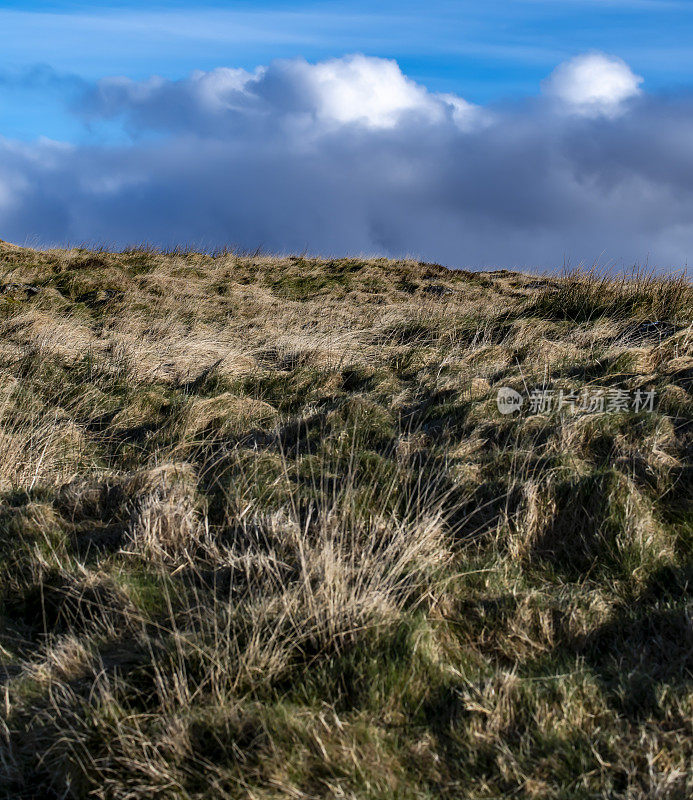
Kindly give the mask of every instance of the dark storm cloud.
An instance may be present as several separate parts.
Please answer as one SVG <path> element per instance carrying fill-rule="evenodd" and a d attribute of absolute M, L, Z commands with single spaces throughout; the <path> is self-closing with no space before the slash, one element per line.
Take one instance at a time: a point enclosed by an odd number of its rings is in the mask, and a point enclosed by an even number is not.
<path fill-rule="evenodd" d="M 693 243 L 693 103 L 690 97 L 653 97 L 639 91 L 640 80 L 620 61 L 593 53 L 565 64 L 545 83 L 541 97 L 503 108 L 481 109 L 449 95 L 435 95 L 405 78 L 393 62 L 356 56 L 313 65 L 301 61 L 279 62 L 252 73 L 229 69 L 195 74 L 183 81 L 108 79 L 83 91 L 74 109 L 88 119 L 120 119 L 134 138 L 121 146 L 67 146 L 46 142 L 24 145 L 0 140 L 0 237 L 22 243 L 102 242 L 118 245 L 146 241 L 169 245 L 183 242 L 206 247 L 228 244 L 279 251 L 408 254 L 457 266 L 556 266 L 566 257 L 572 260 L 615 259 L 625 265 L 646 259 L 663 266 L 683 266 Z"/>

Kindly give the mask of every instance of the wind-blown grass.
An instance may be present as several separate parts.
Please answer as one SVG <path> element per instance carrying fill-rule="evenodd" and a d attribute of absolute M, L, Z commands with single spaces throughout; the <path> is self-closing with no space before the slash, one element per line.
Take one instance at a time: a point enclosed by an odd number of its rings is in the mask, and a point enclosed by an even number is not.
<path fill-rule="evenodd" d="M 685 279 L 638 274 L 623 279 L 579 271 L 553 279 L 506 272 L 466 273 L 411 261 L 290 258 L 134 248 L 124 252 L 34 251 L 0 243 L 0 696 L 0 796 L 11 798 L 622 798 L 688 798 L 693 792 L 693 650 L 690 610 L 693 575 L 693 290 Z M 499 415 L 494 398 L 500 385 L 516 388 L 656 390 L 653 412 Z"/>

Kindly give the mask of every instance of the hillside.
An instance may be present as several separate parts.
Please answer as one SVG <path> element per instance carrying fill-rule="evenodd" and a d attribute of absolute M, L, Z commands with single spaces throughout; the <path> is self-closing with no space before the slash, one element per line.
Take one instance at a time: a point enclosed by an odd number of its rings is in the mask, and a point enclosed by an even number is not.
<path fill-rule="evenodd" d="M 692 796 L 693 722 L 693 287 L 682 278 L 610 278 L 579 271 L 558 278 L 503 272 L 470 273 L 412 261 L 288 258 L 155 252 L 38 251 L 0 244 L 0 797 L 41 798 L 683 798 Z M 519 413 L 500 414 L 496 397 L 505 386 L 523 398 Z"/>

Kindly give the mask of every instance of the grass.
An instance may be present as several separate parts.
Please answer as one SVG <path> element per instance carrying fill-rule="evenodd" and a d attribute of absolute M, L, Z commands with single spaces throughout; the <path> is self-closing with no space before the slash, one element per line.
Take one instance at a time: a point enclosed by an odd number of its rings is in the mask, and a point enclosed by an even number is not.
<path fill-rule="evenodd" d="M 408 260 L 292 258 L 131 248 L 123 252 L 72 250 L 36 251 L 0 243 L 0 742 L 0 796 L 10 798 L 486 798 L 689 798 L 693 792 L 693 633 L 690 625 L 693 578 L 693 290 L 685 278 L 638 273 L 622 278 L 582 270 L 544 279 L 505 271 L 472 274 Z M 654 411 L 499 415 L 494 398 L 502 385 L 526 393 L 534 388 L 656 390 Z"/>

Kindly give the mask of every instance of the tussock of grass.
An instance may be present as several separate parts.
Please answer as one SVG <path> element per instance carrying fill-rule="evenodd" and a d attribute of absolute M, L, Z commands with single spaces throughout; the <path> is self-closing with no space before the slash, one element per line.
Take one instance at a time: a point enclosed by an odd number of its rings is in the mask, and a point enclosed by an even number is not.
<path fill-rule="evenodd" d="M 460 798 L 688 798 L 691 794 L 693 684 L 690 618 L 693 534 L 692 396 L 693 388 L 693 291 L 686 280 L 638 273 L 624 279 L 582 270 L 549 280 L 504 271 L 473 274 L 412 261 L 290 258 L 134 248 L 118 253 L 78 249 L 41 252 L 0 244 L 0 381 L 0 796 L 15 798 Z M 494 397 L 502 387 L 656 389 L 657 403 L 651 413 L 499 415 Z"/>
<path fill-rule="evenodd" d="M 590 322 L 605 317 L 615 319 L 627 319 L 640 318 L 659 321 L 682 321 L 687 324 L 693 315 L 693 309 L 690 284 L 684 275 L 673 277 L 665 277 L 640 269 L 627 276 L 615 279 L 605 270 L 578 268 L 567 273 L 558 285 L 552 284 L 541 290 L 528 309 L 528 313 L 542 317 L 575 322 Z"/>

